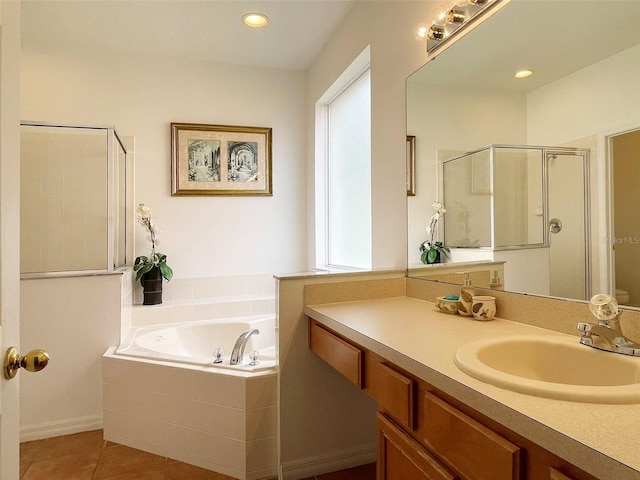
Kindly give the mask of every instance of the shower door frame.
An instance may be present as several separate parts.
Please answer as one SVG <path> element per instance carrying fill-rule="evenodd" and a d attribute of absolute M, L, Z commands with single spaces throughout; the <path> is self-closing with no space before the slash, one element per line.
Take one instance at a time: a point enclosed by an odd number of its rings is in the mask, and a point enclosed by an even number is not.
<path fill-rule="evenodd" d="M 81 125 L 28 121 L 20 121 L 20 133 L 24 127 L 59 128 L 102 131 L 106 131 L 107 147 L 107 170 L 106 174 L 107 186 L 107 239 L 106 268 L 102 269 L 72 270 L 48 271 L 23 273 L 19 274 L 23 279 L 36 278 L 48 278 L 105 274 L 111 274 L 117 272 L 122 265 L 116 265 L 114 239 L 116 228 L 117 207 L 115 203 L 118 198 L 117 185 L 118 180 L 116 176 L 119 167 L 116 163 L 115 152 L 115 141 L 125 153 L 125 164 L 130 167 L 127 149 L 113 126 L 87 125 Z M 130 233 L 126 230 L 129 226 L 130 221 L 125 218 L 125 265 L 128 259 L 128 253 L 131 247 L 126 243 L 132 239 Z M 128 217 L 132 205 L 127 205 L 125 210 Z M 125 199 L 130 199 L 129 192 L 125 191 Z M 125 175 L 125 189 L 129 183 Z"/>
<path fill-rule="evenodd" d="M 544 210 L 545 226 L 545 244 L 552 248 L 551 243 L 551 235 L 549 223 L 550 219 L 549 210 L 550 201 L 549 196 L 549 171 L 548 164 L 552 155 L 569 155 L 582 156 L 582 169 L 583 213 L 583 240 L 585 249 L 584 254 L 584 300 L 588 300 L 591 296 L 592 286 L 591 257 L 591 208 L 589 190 L 590 192 L 590 150 L 586 148 L 562 147 L 542 147 L 544 162 L 543 169 L 545 206 Z"/>

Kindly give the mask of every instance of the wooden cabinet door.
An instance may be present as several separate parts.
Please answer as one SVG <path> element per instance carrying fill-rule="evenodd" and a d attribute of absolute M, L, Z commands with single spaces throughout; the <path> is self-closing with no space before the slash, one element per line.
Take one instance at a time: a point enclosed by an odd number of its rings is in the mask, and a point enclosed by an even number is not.
<path fill-rule="evenodd" d="M 424 443 L 442 459 L 470 480 L 518 480 L 522 478 L 520 472 L 520 448 L 429 392 L 425 392 L 423 405 L 425 421 L 424 432 Z"/>
<path fill-rule="evenodd" d="M 378 412 L 378 447 L 377 480 L 458 480 L 458 478 L 443 466 L 417 442 L 397 427 L 383 415 Z"/>

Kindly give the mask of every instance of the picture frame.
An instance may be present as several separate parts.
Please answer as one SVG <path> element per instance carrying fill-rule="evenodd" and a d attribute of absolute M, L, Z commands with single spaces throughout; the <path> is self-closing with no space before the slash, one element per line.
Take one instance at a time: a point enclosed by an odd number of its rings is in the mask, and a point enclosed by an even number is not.
<path fill-rule="evenodd" d="M 272 129 L 267 127 L 198 124 L 192 123 L 171 123 L 171 142 L 172 196 L 218 195 L 223 196 L 272 196 Z"/>
<path fill-rule="evenodd" d="M 407 196 L 416 196 L 415 183 L 415 144 L 416 140 L 415 136 L 409 135 L 406 138 L 406 176 Z"/>

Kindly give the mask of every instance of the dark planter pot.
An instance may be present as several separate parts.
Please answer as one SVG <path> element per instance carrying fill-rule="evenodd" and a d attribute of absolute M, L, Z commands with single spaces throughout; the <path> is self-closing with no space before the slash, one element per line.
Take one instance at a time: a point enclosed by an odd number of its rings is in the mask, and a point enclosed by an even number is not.
<path fill-rule="evenodd" d="M 156 305 L 162 303 L 162 296 L 163 278 L 160 269 L 157 267 L 153 267 L 150 271 L 143 275 L 141 279 L 141 283 L 143 288 L 143 305 Z"/>

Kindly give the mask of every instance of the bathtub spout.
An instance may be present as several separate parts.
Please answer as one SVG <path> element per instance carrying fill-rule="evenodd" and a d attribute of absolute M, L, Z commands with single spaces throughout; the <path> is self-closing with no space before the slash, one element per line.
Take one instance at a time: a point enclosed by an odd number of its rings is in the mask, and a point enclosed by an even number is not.
<path fill-rule="evenodd" d="M 249 339 L 253 334 L 258 334 L 260 333 L 258 329 L 252 329 L 244 332 L 240 335 L 235 344 L 232 351 L 231 355 L 230 364 L 233 365 L 241 364 L 243 359 L 244 350 Z"/>

